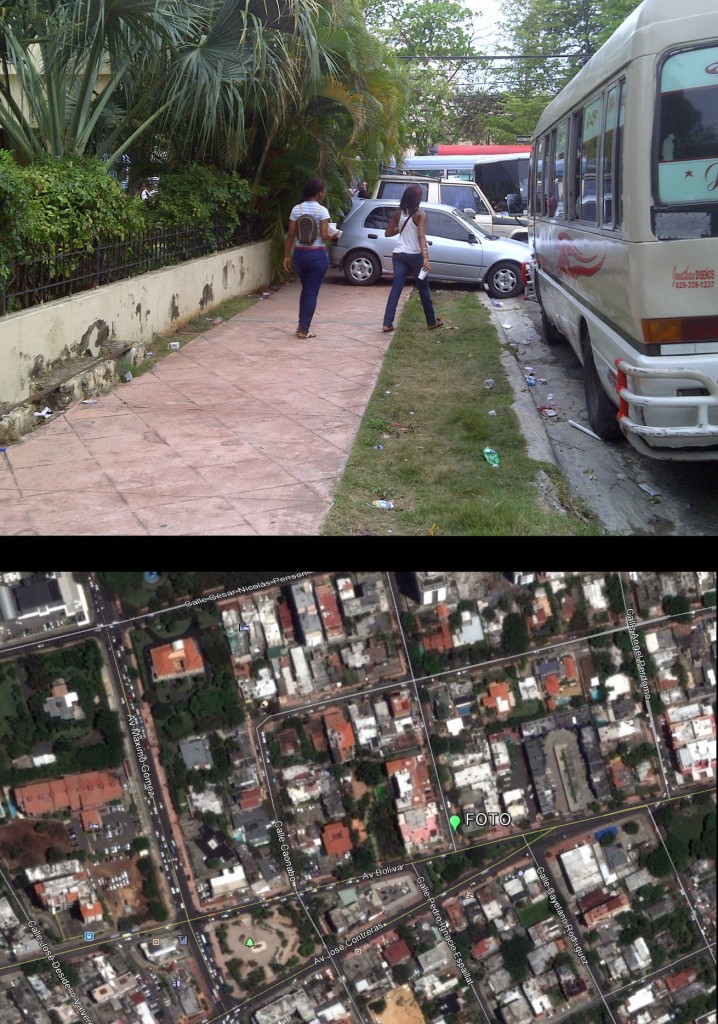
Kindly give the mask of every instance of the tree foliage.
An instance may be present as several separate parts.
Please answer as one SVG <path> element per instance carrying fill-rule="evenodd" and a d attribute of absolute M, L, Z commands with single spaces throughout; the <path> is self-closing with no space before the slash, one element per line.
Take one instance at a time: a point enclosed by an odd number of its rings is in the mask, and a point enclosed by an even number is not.
<path fill-rule="evenodd" d="M 508 654 L 517 654 L 526 651 L 529 646 L 528 629 L 523 614 L 513 612 L 506 615 L 502 624 L 501 641 L 504 651 Z"/>
<path fill-rule="evenodd" d="M 462 4 L 453 0 L 413 0 L 407 3 L 402 0 L 369 0 L 365 7 L 365 17 L 370 28 L 386 41 L 398 56 L 408 59 L 406 63 L 409 92 L 406 107 L 405 123 L 407 140 L 419 153 L 427 153 L 434 144 L 453 140 L 455 134 L 454 121 L 454 104 L 457 88 L 467 67 L 473 69 L 476 51 L 472 12 Z"/>

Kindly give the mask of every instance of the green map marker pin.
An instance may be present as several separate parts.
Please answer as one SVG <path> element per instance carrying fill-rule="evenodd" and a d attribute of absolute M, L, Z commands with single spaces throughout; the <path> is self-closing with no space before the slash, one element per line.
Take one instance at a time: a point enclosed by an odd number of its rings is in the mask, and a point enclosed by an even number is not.
<path fill-rule="evenodd" d="M 246 946 L 250 948 L 254 946 L 254 942 L 252 938 L 248 938 L 245 943 Z"/>
<path fill-rule="evenodd" d="M 462 820 L 459 815 L 452 815 L 449 820 L 452 828 L 455 833 Z"/>

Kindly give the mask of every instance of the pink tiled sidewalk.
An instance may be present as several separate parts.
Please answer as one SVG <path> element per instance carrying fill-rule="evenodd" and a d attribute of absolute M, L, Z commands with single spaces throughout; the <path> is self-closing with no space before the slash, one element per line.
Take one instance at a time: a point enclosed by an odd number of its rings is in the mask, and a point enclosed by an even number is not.
<path fill-rule="evenodd" d="M 296 339 L 299 286 L 291 283 L 167 357 L 151 371 L 99 398 L 96 405 L 75 405 L 0 454 L 0 535 L 317 535 L 331 503 L 333 488 L 342 472 L 391 337 L 380 331 L 389 282 L 368 288 L 351 287 L 331 270 L 321 290 L 312 329 L 318 337 L 307 341 Z"/>

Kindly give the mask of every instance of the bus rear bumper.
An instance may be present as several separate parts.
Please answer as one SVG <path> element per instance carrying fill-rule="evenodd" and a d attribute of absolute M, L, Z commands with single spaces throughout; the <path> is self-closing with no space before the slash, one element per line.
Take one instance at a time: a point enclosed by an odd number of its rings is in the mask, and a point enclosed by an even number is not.
<path fill-rule="evenodd" d="M 714 378 L 703 372 L 687 367 L 644 367 L 633 365 L 622 359 L 617 359 L 615 363 L 617 371 L 616 387 L 619 398 L 618 421 L 627 440 L 642 454 L 657 459 L 700 461 L 718 460 L 718 384 Z M 636 388 L 636 380 L 652 381 L 660 387 L 670 381 L 669 390 L 674 393 L 652 394 L 640 393 Z"/>

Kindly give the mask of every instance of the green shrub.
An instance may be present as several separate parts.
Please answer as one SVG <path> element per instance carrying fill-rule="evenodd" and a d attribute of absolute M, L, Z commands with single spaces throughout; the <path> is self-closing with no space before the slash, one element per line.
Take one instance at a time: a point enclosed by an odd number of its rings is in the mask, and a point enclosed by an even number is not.
<path fill-rule="evenodd" d="M 207 226 L 208 237 L 213 237 L 212 221 L 218 215 L 226 226 L 228 236 L 237 227 L 244 215 L 251 211 L 252 195 L 250 183 L 235 172 L 227 173 L 216 168 L 197 164 L 192 164 L 176 172 L 164 174 L 160 177 L 157 194 L 147 212 L 149 223 L 157 226 L 193 224 L 200 227 Z"/>
<path fill-rule="evenodd" d="M 140 200 L 126 195 L 117 181 L 109 175 L 105 163 L 95 158 L 61 159 L 48 158 L 22 169 L 30 191 L 29 203 L 32 216 L 32 236 L 26 241 L 32 246 L 57 245 L 65 248 L 90 249 L 95 240 L 102 237 L 126 238 L 145 229 L 144 211 Z"/>
<path fill-rule="evenodd" d="M 141 201 L 126 195 L 117 181 L 110 176 L 103 162 L 93 158 L 71 159 L 54 159 L 50 157 L 28 166 L 18 166 L 8 152 L 0 150 L 0 280 L 7 275 L 7 265 L 13 257 L 31 258 L 44 248 L 56 246 L 67 249 L 90 250 L 96 238 L 108 236 L 122 239 L 144 230 L 145 222 Z"/>
<path fill-rule="evenodd" d="M 24 239 L 31 233 L 31 215 L 29 205 L 30 194 L 28 184 L 22 169 L 17 165 L 9 152 L 0 149 L 0 281 L 8 274 L 7 264 L 17 254 L 22 253 Z"/>

